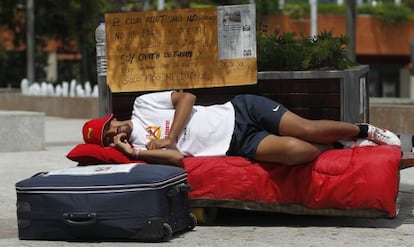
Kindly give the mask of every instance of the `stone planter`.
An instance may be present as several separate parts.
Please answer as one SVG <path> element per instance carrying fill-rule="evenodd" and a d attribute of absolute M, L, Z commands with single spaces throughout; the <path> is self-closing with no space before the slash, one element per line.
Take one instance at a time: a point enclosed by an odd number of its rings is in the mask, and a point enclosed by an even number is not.
<path fill-rule="evenodd" d="M 347 70 L 317 71 L 264 71 L 258 73 L 258 93 L 269 97 L 283 104 L 289 109 L 298 114 L 304 117 L 312 119 L 327 119 L 340 120 L 350 122 L 369 122 L 369 105 L 368 78 L 369 66 L 365 65 L 361 65 Z"/>

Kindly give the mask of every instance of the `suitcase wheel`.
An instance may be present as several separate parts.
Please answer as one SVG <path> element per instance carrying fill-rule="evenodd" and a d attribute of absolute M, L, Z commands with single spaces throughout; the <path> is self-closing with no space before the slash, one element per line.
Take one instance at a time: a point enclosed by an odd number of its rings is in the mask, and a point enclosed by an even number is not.
<path fill-rule="evenodd" d="M 190 213 L 190 224 L 188 228 L 190 229 L 188 230 L 193 230 L 197 224 L 197 217 L 192 213 Z"/>
<path fill-rule="evenodd" d="M 191 210 L 193 214 L 194 214 L 196 218 L 198 223 L 203 224 L 213 224 L 215 221 L 217 217 L 218 212 L 218 208 L 192 208 Z"/>
<path fill-rule="evenodd" d="M 168 241 L 172 238 L 173 232 L 172 228 L 171 227 L 168 223 L 164 223 L 162 228 L 163 232 L 162 241 Z"/>

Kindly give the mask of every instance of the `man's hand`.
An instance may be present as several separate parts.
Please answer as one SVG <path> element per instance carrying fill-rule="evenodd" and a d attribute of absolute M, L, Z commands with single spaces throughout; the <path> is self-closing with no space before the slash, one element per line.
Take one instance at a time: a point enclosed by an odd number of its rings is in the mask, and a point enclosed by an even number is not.
<path fill-rule="evenodd" d="M 134 156 L 134 150 L 132 146 L 128 143 L 127 139 L 127 133 L 121 133 L 114 136 L 114 143 L 111 143 L 110 146 L 115 148 L 120 151 L 126 155 L 131 159 L 137 159 L 150 163 L 157 164 L 162 164 L 178 166 L 182 164 L 184 156 L 180 152 L 176 150 L 170 150 L 164 148 L 169 146 L 173 143 L 168 138 L 160 140 L 154 140 L 153 145 L 155 148 L 158 144 L 159 148 L 152 150 L 139 150 L 139 154 L 138 157 Z"/>
<path fill-rule="evenodd" d="M 171 149 L 174 143 L 171 139 L 167 138 L 163 139 L 155 139 L 150 141 L 146 144 L 146 148 L 149 150 L 164 149 Z"/>
<path fill-rule="evenodd" d="M 128 143 L 127 138 L 127 134 L 125 133 L 120 133 L 114 136 L 114 142 L 109 145 L 112 147 L 113 147 L 122 152 L 125 154 L 131 154 L 133 150 L 130 144 Z"/>

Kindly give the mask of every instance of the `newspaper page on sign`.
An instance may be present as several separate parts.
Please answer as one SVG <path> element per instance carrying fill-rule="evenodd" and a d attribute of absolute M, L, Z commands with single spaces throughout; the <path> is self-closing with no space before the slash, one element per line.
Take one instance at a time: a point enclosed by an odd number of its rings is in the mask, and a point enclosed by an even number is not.
<path fill-rule="evenodd" d="M 219 55 L 219 59 L 230 59 L 252 57 L 256 57 L 256 38 L 255 15 L 255 10 L 253 5 L 246 6 L 223 6 L 217 8 L 218 20 L 218 33 Z"/>
<path fill-rule="evenodd" d="M 105 15 L 105 19 L 107 54 L 107 82 L 112 92 L 125 92 L 214 87 L 256 84 L 257 80 L 255 13 L 255 7 L 251 4 L 206 8 L 169 10 L 163 11 L 131 12 L 121 13 L 109 13 Z"/>

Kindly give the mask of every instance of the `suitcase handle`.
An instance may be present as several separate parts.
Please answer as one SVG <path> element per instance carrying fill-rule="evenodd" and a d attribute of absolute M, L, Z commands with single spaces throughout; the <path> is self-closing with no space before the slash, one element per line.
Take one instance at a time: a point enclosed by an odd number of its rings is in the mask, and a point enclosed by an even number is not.
<path fill-rule="evenodd" d="M 186 183 L 181 183 L 183 184 L 179 184 L 177 187 L 181 190 L 179 191 L 186 192 L 187 192 L 191 190 L 191 186 L 190 185 Z"/>
<path fill-rule="evenodd" d="M 191 190 L 191 186 L 190 185 L 185 183 L 182 183 L 175 186 L 168 191 L 167 196 L 170 198 L 175 197 L 178 193 L 183 192 L 187 192 Z"/>
<path fill-rule="evenodd" d="M 74 226 L 81 226 L 95 224 L 97 221 L 97 217 L 96 213 L 64 213 L 63 216 L 63 220 L 66 224 Z"/>

